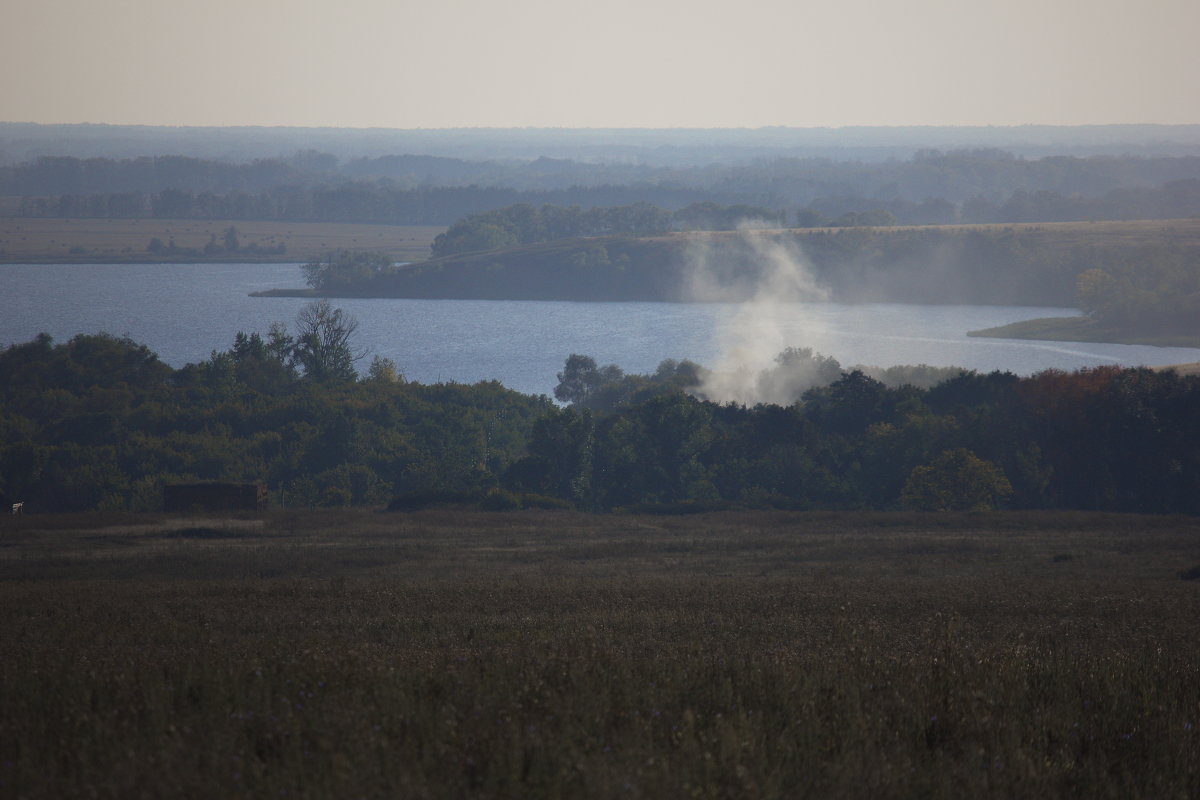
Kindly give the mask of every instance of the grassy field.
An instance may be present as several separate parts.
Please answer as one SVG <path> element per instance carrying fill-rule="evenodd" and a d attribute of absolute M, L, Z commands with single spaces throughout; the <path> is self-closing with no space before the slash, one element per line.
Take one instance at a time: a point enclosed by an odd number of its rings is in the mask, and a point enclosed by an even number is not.
<path fill-rule="evenodd" d="M 404 515 L 357 512 L 286 512 L 236 519 L 119 515 L 5 517 L 0 522 L 0 797 L 29 797 L 936 797 L 1192 798 L 1200 795 L 1200 580 L 1200 519 L 1084 514 L 900 515 L 746 513 L 685 517 L 591 516 L 555 512 L 492 514 L 446 510 Z"/>
<path fill-rule="evenodd" d="M 283 244 L 287 250 L 281 255 L 257 255 L 244 252 L 232 255 L 178 257 L 173 260 L 210 261 L 304 261 L 342 248 L 383 252 L 405 261 L 426 260 L 434 237 L 446 229 L 434 226 L 400 226 L 330 223 L 126 219 L 29 219 L 0 217 L 0 262 L 14 263 L 164 261 L 173 258 L 146 251 L 150 240 L 157 237 L 165 244 L 173 239 L 178 247 L 202 249 L 214 235 L 219 243 L 230 225 L 237 229 L 242 249 L 253 244 L 264 250 Z"/>
<path fill-rule="evenodd" d="M 1149 335 L 1126 329 L 1102 325 L 1087 317 L 1060 317 L 1056 318 L 1041 318 L 1013 323 L 1002 326 L 969 332 L 967 336 L 1014 339 L 1089 342 L 1109 342 L 1140 345 L 1200 348 L 1200 335 L 1182 333 L 1176 334 L 1155 334 Z"/>

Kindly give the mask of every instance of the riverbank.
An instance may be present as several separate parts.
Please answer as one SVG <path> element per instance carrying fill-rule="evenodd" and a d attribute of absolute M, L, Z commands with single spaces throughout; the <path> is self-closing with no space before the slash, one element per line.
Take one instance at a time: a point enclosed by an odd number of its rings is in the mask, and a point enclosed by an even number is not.
<path fill-rule="evenodd" d="M 331 296 L 327 293 L 322 293 L 312 289 L 271 289 L 269 290 L 250 292 L 248 296 L 253 297 L 289 298 L 313 298 L 326 297 Z"/>
<path fill-rule="evenodd" d="M 1148 333 L 1133 331 L 1127 328 L 1101 324 L 1095 320 L 1084 316 L 1073 317 L 1039 318 L 981 330 L 969 331 L 967 335 L 971 337 L 1103 343 L 1170 347 L 1200 347 L 1200 334 L 1181 332 L 1164 332 Z"/>

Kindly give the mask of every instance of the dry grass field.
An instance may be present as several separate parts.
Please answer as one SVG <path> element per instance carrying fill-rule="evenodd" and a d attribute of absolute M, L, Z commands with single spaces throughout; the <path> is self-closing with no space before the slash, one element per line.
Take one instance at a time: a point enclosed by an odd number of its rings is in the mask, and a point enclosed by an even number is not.
<path fill-rule="evenodd" d="M 1137 247 L 1156 245 L 1169 245 L 1173 247 L 1200 247 L 1200 219 L 1177 219 L 1173 220 L 1147 220 L 973 224 L 876 227 L 871 230 L 885 234 L 890 231 L 917 231 L 928 230 L 952 233 L 965 233 L 973 231 L 1018 233 L 1032 243 L 1048 241 L 1065 248 L 1080 246 L 1102 248 L 1114 246 Z M 675 232 L 658 238 L 666 240 L 682 237 L 719 239 L 739 236 L 737 231 Z M 845 228 L 801 228 L 789 230 L 801 237 L 816 234 L 842 232 Z"/>
<path fill-rule="evenodd" d="M 1085 245 L 1092 247 L 1166 245 L 1189 247 L 1200 246 L 1200 219 L 1178 219 L 1174 220 L 1150 220 L 1014 223 L 943 226 L 949 230 L 983 230 L 987 231 L 1006 230 L 1032 235 L 1035 240 L 1039 238 L 1052 239 L 1066 246 Z"/>
<path fill-rule="evenodd" d="M 1200 519 L 1080 514 L 912 515 L 745 513 L 681 517 L 591 516 L 560 512 L 487 513 L 444 510 L 410 514 L 293 511 L 236 519 L 150 515 L 26 516 L 0 519 L 0 797 L 133 797 L 968 797 L 1192 798 L 1200 795 L 1200 579 Z"/>
<path fill-rule="evenodd" d="M 157 237 L 165 244 L 173 239 L 178 247 L 202 250 L 214 235 L 219 243 L 230 225 L 237 229 L 242 249 L 253 244 L 264 250 L 283 244 L 287 249 L 281 256 L 244 253 L 233 256 L 189 256 L 192 261 L 230 260 L 245 261 L 304 261 L 342 248 L 383 252 L 407 261 L 427 259 L 433 239 L 446 228 L 433 226 L 401 226 L 331 223 L 126 219 L 36 219 L 0 217 L 0 261 L 11 263 L 145 261 L 171 260 L 165 256 L 146 252 L 150 240 Z"/>

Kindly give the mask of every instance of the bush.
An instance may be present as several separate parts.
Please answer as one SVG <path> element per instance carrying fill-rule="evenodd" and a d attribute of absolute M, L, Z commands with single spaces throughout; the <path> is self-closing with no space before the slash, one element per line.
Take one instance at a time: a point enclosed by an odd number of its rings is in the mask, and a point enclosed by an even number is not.
<path fill-rule="evenodd" d="M 322 492 L 320 500 L 320 505 L 328 507 L 340 507 L 349 506 L 351 502 L 351 494 L 349 490 L 343 487 L 335 486 L 329 486 Z"/>
<path fill-rule="evenodd" d="M 492 489 L 479 501 L 479 506 L 482 510 L 503 512 L 519 510 L 522 506 L 521 500 L 517 495 L 502 489 Z"/>
<path fill-rule="evenodd" d="M 521 495 L 521 503 L 526 508 L 535 508 L 549 510 L 574 510 L 574 505 L 565 499 L 533 493 Z"/>

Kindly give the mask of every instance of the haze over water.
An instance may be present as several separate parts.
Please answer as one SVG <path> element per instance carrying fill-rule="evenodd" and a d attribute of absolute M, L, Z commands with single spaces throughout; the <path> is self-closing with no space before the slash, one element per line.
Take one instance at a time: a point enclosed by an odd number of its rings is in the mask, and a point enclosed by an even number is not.
<path fill-rule="evenodd" d="M 572 353 L 591 355 L 601 364 L 615 363 L 627 372 L 650 372 L 665 358 L 690 359 L 711 367 L 720 347 L 719 332 L 740 311 L 736 304 L 598 303 L 376 299 L 337 299 L 332 302 L 360 320 L 359 342 L 374 353 L 393 359 L 408 379 L 421 382 L 497 380 L 522 393 L 551 394 L 566 357 Z M 232 264 L 138 265 L 0 265 L 0 282 L 7 288 L 0 300 L 0 346 L 23 342 L 44 331 L 61 343 L 76 334 L 104 331 L 143 342 L 174 367 L 206 359 L 213 350 L 228 350 L 237 331 L 265 333 L 272 320 L 291 324 L 305 299 L 248 297 L 249 291 L 303 285 L 297 264 L 253 265 Z M 860 363 L 884 367 L 919 363 L 1028 374 L 1050 368 L 1070 370 L 1103 364 L 1156 365 L 1200 361 L 1200 349 L 967 338 L 966 331 L 1037 317 L 1076 314 L 1073 309 L 990 306 L 924 306 L 881 304 L 796 303 L 787 307 L 778 321 L 782 346 L 805 347 L 838 359 L 845 369 Z"/>

